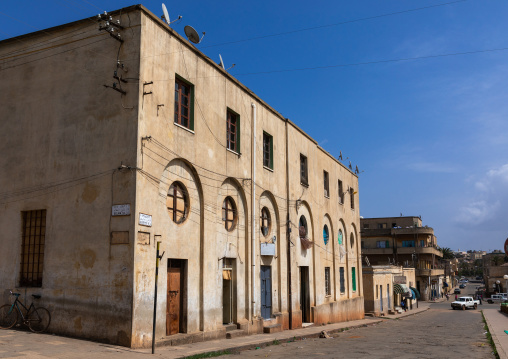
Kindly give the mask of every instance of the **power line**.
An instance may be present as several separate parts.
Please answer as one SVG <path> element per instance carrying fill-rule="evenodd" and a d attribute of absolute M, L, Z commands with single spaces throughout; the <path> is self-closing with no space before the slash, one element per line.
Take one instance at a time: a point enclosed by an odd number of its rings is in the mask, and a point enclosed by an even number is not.
<path fill-rule="evenodd" d="M 288 72 L 302 71 L 335 68 L 377 64 L 386 63 L 407 61 L 424 59 L 446 57 L 465 55 L 482 53 L 504 51 L 508 50 L 508 46 L 504 48 L 499 48 L 480 50 L 461 52 L 443 54 L 431 55 L 412 57 L 393 59 L 371 61 L 354 63 L 320 66 L 300 68 L 266 71 L 234 74 L 234 76 L 242 76 L 253 75 L 266 74 Z"/>
<path fill-rule="evenodd" d="M 449 2 L 433 5 L 411 9 L 394 12 L 378 15 L 345 21 L 336 23 L 305 28 L 283 32 L 254 37 L 241 40 L 232 41 L 205 46 L 201 48 L 207 48 L 233 44 L 267 38 L 281 36 L 295 33 L 315 30 L 329 27 L 333 27 L 352 23 L 364 21 L 396 15 L 424 10 L 432 8 L 440 7 L 463 2 L 467 1 L 469 0 L 458 0 Z"/>

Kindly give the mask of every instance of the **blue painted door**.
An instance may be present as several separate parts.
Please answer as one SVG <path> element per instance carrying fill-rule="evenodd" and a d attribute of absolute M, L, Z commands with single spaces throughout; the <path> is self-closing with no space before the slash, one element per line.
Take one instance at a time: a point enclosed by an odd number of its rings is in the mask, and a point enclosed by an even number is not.
<path fill-rule="evenodd" d="M 267 319 L 271 318 L 271 309 L 272 305 L 271 290 L 271 266 L 261 266 L 261 273 L 260 271 L 261 277 L 261 314 L 263 318 Z"/>

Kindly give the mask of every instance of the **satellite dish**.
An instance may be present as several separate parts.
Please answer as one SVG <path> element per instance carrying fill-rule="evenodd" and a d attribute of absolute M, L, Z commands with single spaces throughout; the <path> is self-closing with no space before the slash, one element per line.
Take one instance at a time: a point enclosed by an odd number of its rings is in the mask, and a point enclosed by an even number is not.
<path fill-rule="evenodd" d="M 190 42 L 191 41 L 192 43 L 199 44 L 203 38 L 205 34 L 205 32 L 201 33 L 204 35 L 200 39 L 198 34 L 196 30 L 190 26 L 188 25 L 184 27 L 184 31 Z"/>
<path fill-rule="evenodd" d="M 224 65 L 223 60 L 220 54 L 219 53 L 220 61 L 219 65 L 225 70 L 225 66 Z"/>
<path fill-rule="evenodd" d="M 166 7 L 164 3 L 162 3 L 162 7 L 163 13 L 162 19 L 165 20 L 168 25 L 170 24 L 170 18 Z"/>

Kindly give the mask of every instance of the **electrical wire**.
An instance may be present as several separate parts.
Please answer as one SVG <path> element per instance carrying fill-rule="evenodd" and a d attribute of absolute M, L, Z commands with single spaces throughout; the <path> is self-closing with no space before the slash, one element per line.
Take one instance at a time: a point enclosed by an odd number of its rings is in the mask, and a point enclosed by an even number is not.
<path fill-rule="evenodd" d="M 429 9 L 469 1 L 467 0 L 458 0 L 449 2 L 433 5 L 422 7 L 399 11 L 378 15 L 345 21 L 331 24 L 322 25 L 300 29 L 277 33 L 259 36 L 254 37 L 245 39 L 226 42 L 206 46 L 200 47 L 203 48 L 218 47 L 218 46 L 234 44 L 267 38 L 280 36 L 302 32 L 315 30 L 329 27 L 333 27 L 352 23 L 364 21 L 386 17 Z"/>

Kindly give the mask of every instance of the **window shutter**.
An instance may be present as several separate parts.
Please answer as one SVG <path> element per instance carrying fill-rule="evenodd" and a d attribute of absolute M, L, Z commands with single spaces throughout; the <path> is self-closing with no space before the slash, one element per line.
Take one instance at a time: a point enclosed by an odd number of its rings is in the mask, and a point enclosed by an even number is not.
<path fill-rule="evenodd" d="M 270 165 L 270 169 L 274 170 L 273 169 L 273 159 L 274 155 L 273 150 L 273 137 L 270 136 Z"/>

